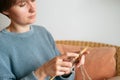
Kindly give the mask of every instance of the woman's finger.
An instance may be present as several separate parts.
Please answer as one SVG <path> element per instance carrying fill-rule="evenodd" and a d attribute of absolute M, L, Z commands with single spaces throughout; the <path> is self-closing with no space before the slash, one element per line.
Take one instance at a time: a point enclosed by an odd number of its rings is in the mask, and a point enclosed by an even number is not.
<path fill-rule="evenodd" d="M 79 59 L 79 63 L 76 64 L 76 67 L 81 67 L 79 66 L 84 65 L 85 61 L 85 55 L 82 55 L 80 61 Z"/>

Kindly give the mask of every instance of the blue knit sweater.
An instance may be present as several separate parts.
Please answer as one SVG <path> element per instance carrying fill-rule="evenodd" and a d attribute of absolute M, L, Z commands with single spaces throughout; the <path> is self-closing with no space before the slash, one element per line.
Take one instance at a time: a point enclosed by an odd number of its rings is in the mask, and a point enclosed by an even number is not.
<path fill-rule="evenodd" d="M 15 33 L 7 32 L 6 29 L 3 29 L 0 33 L 0 80 L 37 80 L 37 78 L 34 73 L 34 69 L 35 70 L 49 60 L 58 55 L 60 55 L 60 54 L 56 47 L 53 39 L 50 33 L 43 27 L 35 25 L 31 25 L 31 30 L 27 32 L 23 33 Z M 74 78 L 74 72 L 72 75 L 67 78 L 57 77 L 56 76 L 56 80 L 73 80 Z M 49 80 L 49 76 L 45 79 L 48 80 Z"/>

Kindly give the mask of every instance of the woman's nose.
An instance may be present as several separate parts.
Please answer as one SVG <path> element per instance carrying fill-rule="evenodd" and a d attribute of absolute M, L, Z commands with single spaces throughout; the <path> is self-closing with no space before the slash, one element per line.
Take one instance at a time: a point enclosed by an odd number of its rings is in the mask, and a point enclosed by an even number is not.
<path fill-rule="evenodd" d="M 35 12 L 36 10 L 36 3 L 34 2 L 30 2 L 29 5 L 29 12 Z"/>

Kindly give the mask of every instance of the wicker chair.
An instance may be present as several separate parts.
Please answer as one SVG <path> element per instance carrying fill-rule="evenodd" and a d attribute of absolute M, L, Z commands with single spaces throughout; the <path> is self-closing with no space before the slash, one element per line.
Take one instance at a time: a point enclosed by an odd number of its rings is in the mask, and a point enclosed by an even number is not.
<path fill-rule="evenodd" d="M 79 46 L 83 46 L 96 47 L 102 47 L 108 46 L 111 47 L 109 46 L 114 47 L 116 48 L 116 53 L 115 57 L 117 65 L 116 67 L 117 75 L 118 76 L 120 76 L 120 46 L 119 46 L 108 44 L 95 42 L 86 41 L 82 41 L 70 40 L 56 40 L 56 44 L 59 44 L 57 43 L 62 44 L 70 45 Z"/>

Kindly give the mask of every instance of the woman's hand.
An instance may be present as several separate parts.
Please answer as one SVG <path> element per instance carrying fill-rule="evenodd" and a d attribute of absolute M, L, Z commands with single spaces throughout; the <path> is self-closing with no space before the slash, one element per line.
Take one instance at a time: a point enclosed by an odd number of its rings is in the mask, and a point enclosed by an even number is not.
<path fill-rule="evenodd" d="M 68 74 L 71 72 L 72 64 L 70 60 L 68 59 L 69 57 L 74 58 L 78 56 L 78 54 L 72 53 L 67 53 L 65 54 L 64 54 L 60 56 L 58 56 L 54 58 L 45 64 L 45 71 L 47 75 L 52 76 L 57 76 L 61 75 Z"/>
<path fill-rule="evenodd" d="M 58 76 L 66 74 L 69 74 L 71 71 L 71 69 L 73 65 L 71 61 L 72 59 L 78 56 L 80 56 L 76 53 L 67 53 L 59 56 L 57 56 L 51 60 L 46 63 L 35 71 L 35 75 L 40 79 L 44 80 L 45 77 L 50 76 Z"/>
<path fill-rule="evenodd" d="M 81 56 L 77 59 L 77 63 L 75 63 L 75 67 L 78 68 L 82 65 L 84 65 L 85 61 L 85 55 L 90 53 L 88 52 L 90 51 L 86 51 L 81 55 L 83 56 Z"/>

